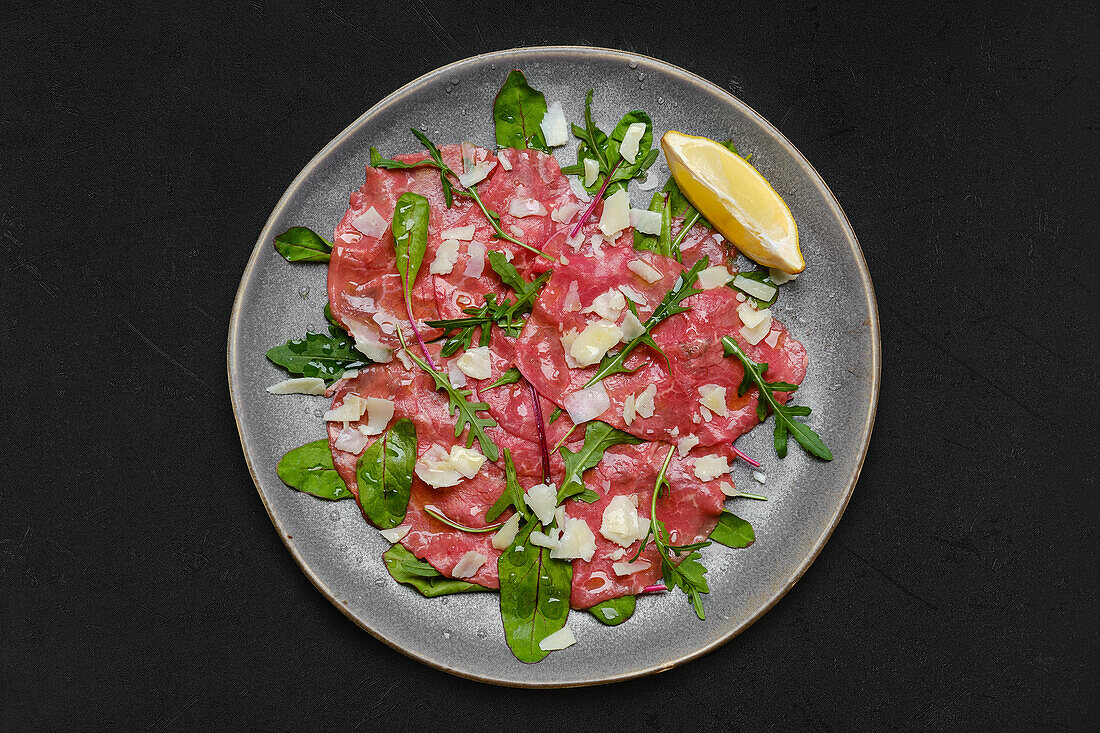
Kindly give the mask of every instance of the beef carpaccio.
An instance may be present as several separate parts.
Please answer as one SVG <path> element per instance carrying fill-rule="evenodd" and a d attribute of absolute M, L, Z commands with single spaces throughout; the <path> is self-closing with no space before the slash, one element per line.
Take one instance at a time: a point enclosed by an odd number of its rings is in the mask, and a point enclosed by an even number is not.
<path fill-rule="evenodd" d="M 553 450 L 545 467 L 533 394 L 537 393 L 548 444 L 577 451 L 585 432 L 570 421 L 577 408 L 570 397 L 582 391 L 606 351 L 628 341 L 694 260 L 706 255 L 713 266 L 731 264 L 736 252 L 704 226 L 696 226 L 683 242 L 684 263 L 633 247 L 633 229 L 626 227 L 608 237 L 600 228 L 602 201 L 574 237 L 571 232 L 587 206 L 551 156 L 532 149 L 491 151 L 469 145 L 443 146 L 442 159 L 455 170 L 489 169 L 478 187 L 483 203 L 500 215 L 500 227 L 554 260 L 496 236 L 488 219 L 469 197 L 457 197 L 446 207 L 438 170 L 428 167 L 405 170 L 366 169 L 366 178 L 335 230 L 327 288 L 333 316 L 353 335 L 358 348 L 377 362 L 331 388 L 335 410 L 351 395 L 391 402 L 393 419 L 410 418 L 416 426 L 418 461 L 400 543 L 448 577 L 472 550 L 486 560 L 474 569 L 464 568 L 459 577 L 488 588 L 499 587 L 493 534 L 459 530 L 427 513 L 426 506 L 469 529 L 487 528 L 486 513 L 505 489 L 503 449 L 508 449 L 524 490 L 544 482 L 546 469 L 556 484 L 565 470 L 561 455 Z M 756 425 L 756 388 L 737 396 L 744 372 L 736 360 L 724 358 L 719 338 L 732 334 L 752 360 L 769 363 L 769 379 L 799 384 L 806 373 L 806 350 L 778 321 L 753 344 L 741 337 L 744 295 L 720 283 L 686 299 L 689 309 L 658 324 L 651 333 L 663 354 L 643 344 L 626 360 L 631 372 L 613 374 L 602 381 L 608 406 L 594 418 L 646 441 L 612 447 L 582 476 L 591 501 L 566 500 L 563 514 L 587 523 L 595 546 L 589 559 L 573 558 L 571 606 L 581 608 L 640 591 L 661 578 L 661 561 L 651 544 L 632 563 L 642 536 L 623 535 L 623 520 L 647 527 L 656 475 L 672 444 L 677 447 L 668 470 L 669 491 L 658 496 L 657 511 L 675 543 L 706 540 L 722 513 L 725 497 L 734 493 L 729 473 L 698 469 L 696 462 L 733 461 L 732 440 Z M 552 269 L 520 333 L 512 338 L 494 326 L 486 353 L 475 345 L 444 358 L 438 340 L 428 346 L 436 365 L 487 407 L 495 423 L 486 432 L 502 453 L 465 474 L 448 474 L 439 461 L 469 443 L 465 434 L 457 436 L 447 399 L 399 347 L 398 330 L 411 335 L 389 222 L 400 195 L 416 192 L 430 202 L 427 254 L 411 290 L 411 308 L 419 333 L 427 342 L 443 334 L 425 322 L 464 317 L 464 309 L 513 294 L 486 260 L 487 251 L 500 251 L 528 282 Z M 355 433 L 370 422 L 366 413 L 360 420 L 327 423 L 335 467 L 357 496 L 355 465 L 366 445 Z M 489 388 L 513 367 L 522 378 Z M 411 164 L 425 157 L 409 154 L 396 159 Z"/>

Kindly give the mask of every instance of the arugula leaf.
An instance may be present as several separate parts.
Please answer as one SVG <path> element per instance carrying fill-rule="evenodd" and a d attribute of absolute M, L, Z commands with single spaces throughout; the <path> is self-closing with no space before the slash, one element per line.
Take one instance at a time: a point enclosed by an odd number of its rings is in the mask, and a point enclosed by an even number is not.
<path fill-rule="evenodd" d="M 544 95 L 530 86 L 522 72 L 518 70 L 511 70 L 495 98 L 493 112 L 495 124 L 496 140 L 499 147 L 520 149 L 533 148 L 549 153 L 540 124 L 547 110 L 547 106 Z"/>
<path fill-rule="evenodd" d="M 608 626 L 617 626 L 629 619 L 634 613 L 636 606 L 636 597 L 632 595 L 627 595 L 622 597 L 606 600 L 591 607 L 587 610 L 600 622 Z"/>
<path fill-rule="evenodd" d="M 442 352 L 442 356 L 449 356 L 462 349 L 470 349 L 475 331 L 480 330 L 480 346 L 487 346 L 490 341 L 490 328 L 494 323 L 509 337 L 518 337 L 526 321 L 521 317 L 529 313 L 537 296 L 553 272 L 548 270 L 528 284 L 501 252 L 489 251 L 488 258 L 491 266 L 501 278 L 504 283 L 513 289 L 517 296 L 515 303 L 506 298 L 498 303 L 495 294 L 486 294 L 485 304 L 476 308 L 465 308 L 468 318 L 448 319 L 426 321 L 427 325 L 445 330 L 441 337 L 446 339 Z"/>
<path fill-rule="evenodd" d="M 411 314 L 411 290 L 415 282 L 427 249 L 427 237 L 430 214 L 429 200 L 418 194 L 406 192 L 399 197 L 396 203 L 391 225 L 395 246 L 398 272 L 401 277 L 407 307 Z"/>
<path fill-rule="evenodd" d="M 482 527 L 475 527 L 461 524 L 445 515 L 438 507 L 429 504 L 422 507 L 425 513 L 444 524 L 454 529 L 465 532 L 477 534 L 483 534 L 493 532 L 499 529 L 506 522 L 501 522 L 493 525 Z"/>
<path fill-rule="evenodd" d="M 411 551 L 399 544 L 395 544 L 382 555 L 388 572 L 397 582 L 410 586 L 429 598 L 458 593 L 487 590 L 483 587 L 469 582 L 446 577 L 425 561 L 419 560 Z"/>
<path fill-rule="evenodd" d="M 615 445 L 644 443 L 644 439 L 616 429 L 604 422 L 592 421 L 586 424 L 584 441 L 579 451 L 575 453 L 563 446 L 557 448 L 565 464 L 564 475 L 558 493 L 558 503 L 585 491 L 582 475 L 585 471 L 596 466 L 602 458 L 607 449 Z"/>
<path fill-rule="evenodd" d="M 274 248 L 289 262 L 329 262 L 333 245 L 307 227 L 294 226 L 274 238 Z"/>
<path fill-rule="evenodd" d="M 360 506 L 371 523 L 384 530 L 398 526 L 404 520 L 411 491 L 414 467 L 417 456 L 417 442 L 415 426 L 409 418 L 402 418 L 365 450 L 357 461 L 356 470 Z"/>
<path fill-rule="evenodd" d="M 597 127 L 592 120 L 591 109 L 593 93 L 591 88 L 586 95 L 585 108 L 585 127 L 572 125 L 573 134 L 582 140 L 578 147 L 577 164 L 561 168 L 563 174 L 584 176 L 584 159 L 594 159 L 599 167 L 600 173 L 591 186 L 585 186 L 589 193 L 594 194 L 603 188 L 606 180 L 609 184 L 604 192 L 605 197 L 626 186 L 630 179 L 639 177 L 649 169 L 658 156 L 658 152 L 653 146 L 653 124 L 648 114 L 639 109 L 626 113 L 620 120 L 609 136 Z M 620 146 L 627 130 L 632 123 L 646 124 L 646 130 L 639 143 L 639 149 L 634 163 L 628 163 L 621 157 Z"/>
<path fill-rule="evenodd" d="M 710 535 L 709 539 L 732 548 L 747 548 L 755 541 L 755 533 L 750 523 L 727 510 L 722 513 L 718 523 Z"/>
<path fill-rule="evenodd" d="M 704 576 L 706 569 L 698 560 L 702 557 L 698 550 L 710 545 L 710 541 L 706 541 L 681 545 L 672 545 L 664 523 L 657 519 L 657 500 L 663 487 L 668 487 L 667 470 L 676 447 L 671 446 L 656 479 L 651 503 L 650 526 L 646 537 L 639 543 L 639 548 L 632 561 L 638 557 L 647 544 L 648 538 L 652 535 L 654 545 L 661 560 L 663 578 L 670 589 L 678 587 L 687 595 L 699 619 L 704 619 L 705 615 L 702 604 L 701 594 L 709 593 L 709 587 Z M 678 564 L 671 559 L 673 555 L 683 556 Z"/>
<path fill-rule="evenodd" d="M 509 450 L 504 448 L 506 484 L 505 488 L 501 495 L 486 513 L 485 518 L 487 522 L 493 522 L 507 507 L 512 507 L 526 520 L 531 516 L 524 499 L 524 492 L 518 481 L 515 468 Z"/>
<path fill-rule="evenodd" d="M 819 436 L 805 424 L 793 418 L 811 415 L 811 407 L 780 404 L 773 392 L 794 392 L 798 386 L 785 382 L 767 382 L 763 376 L 768 370 L 768 364 L 758 364 L 748 357 L 731 336 L 724 336 L 721 340 L 727 357 L 735 356 L 741 363 L 746 374 L 737 392 L 741 396 L 754 384 L 758 389 L 757 417 L 762 421 L 766 419 L 769 407 L 775 416 L 774 445 L 778 458 L 785 458 L 787 453 L 788 434 L 793 435 L 800 446 L 809 453 L 825 461 L 831 461 L 834 456 Z"/>
<path fill-rule="evenodd" d="M 471 447 L 476 438 L 482 453 L 491 461 L 495 461 L 500 457 L 498 448 L 485 432 L 485 428 L 497 426 L 495 419 L 479 417 L 476 413 L 480 411 L 487 411 L 489 407 L 488 403 L 471 401 L 472 390 L 455 388 L 451 383 L 447 373 L 434 370 L 416 354 L 406 348 L 405 352 L 417 365 L 433 379 L 436 390 L 444 392 L 449 402 L 448 412 L 456 417 L 455 437 L 460 437 L 464 429 L 469 428 L 466 443 L 467 448 Z M 404 339 L 398 328 L 398 333 L 404 349 Z"/>
<path fill-rule="evenodd" d="M 522 375 L 516 366 L 511 367 L 495 381 L 493 383 L 482 389 L 482 391 L 490 390 L 505 385 L 517 383 L 522 379 Z"/>
<path fill-rule="evenodd" d="M 328 440 L 322 439 L 301 446 L 290 451 L 284 455 L 277 465 L 276 471 L 280 479 L 292 488 L 319 498 L 329 500 L 351 499 L 353 495 L 335 469 Z"/>
<path fill-rule="evenodd" d="M 703 291 L 694 287 L 699 272 L 707 267 L 710 259 L 705 255 L 687 270 L 681 274 L 673 288 L 669 290 L 648 319 L 642 324 L 645 330 L 617 352 L 609 353 L 602 359 L 596 372 L 585 384 L 586 388 L 613 374 L 620 373 L 629 373 L 635 370 L 625 367 L 625 361 L 638 346 L 645 344 L 664 356 L 663 351 L 651 336 L 652 328 L 673 315 L 689 311 L 690 307 L 680 305 L 684 300 Z M 638 313 L 634 304 L 628 300 L 627 305 L 637 318 Z"/>
<path fill-rule="evenodd" d="M 568 617 L 572 575 L 572 565 L 569 561 L 551 558 L 549 549 L 532 544 L 529 540 L 531 532 L 541 526 L 536 517 L 522 527 L 513 542 L 498 558 L 498 571 L 500 583 L 500 609 L 507 642 L 517 659 L 527 663 L 538 662 L 549 654 L 539 647 L 539 643 L 548 636 L 564 627 Z"/>
<path fill-rule="evenodd" d="M 293 375 L 299 375 L 309 377 L 320 377 L 328 381 L 338 379 L 345 370 L 352 369 L 369 364 L 370 360 L 355 348 L 354 341 L 346 336 L 328 335 L 317 333 L 307 333 L 304 338 L 291 340 L 282 345 L 273 347 L 266 352 L 267 358 Z"/>

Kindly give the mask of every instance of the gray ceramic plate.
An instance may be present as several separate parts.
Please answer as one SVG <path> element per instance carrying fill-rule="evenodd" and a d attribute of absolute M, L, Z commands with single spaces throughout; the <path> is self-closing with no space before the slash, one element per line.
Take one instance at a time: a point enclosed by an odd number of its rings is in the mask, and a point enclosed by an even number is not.
<path fill-rule="evenodd" d="M 595 48 L 555 47 L 504 51 L 461 61 L 423 76 L 383 99 L 326 146 L 291 183 L 261 234 L 243 276 L 230 322 L 228 353 L 229 389 L 246 459 L 270 518 L 301 568 L 322 593 L 357 624 L 393 648 L 433 666 L 461 676 L 505 685 L 549 687 L 604 683 L 662 671 L 716 649 L 753 623 L 790 589 L 815 558 L 839 520 L 857 481 L 872 429 L 880 378 L 879 324 L 870 278 L 856 238 L 841 208 L 815 170 L 773 126 L 724 90 L 686 71 L 648 57 Z M 426 599 L 389 579 L 380 556 L 389 544 L 364 522 L 352 502 L 323 502 L 286 488 L 276 476 L 276 463 L 288 449 L 322 437 L 323 397 L 269 396 L 263 388 L 285 377 L 263 357 L 268 347 L 324 326 L 325 267 L 286 264 L 269 244 L 275 234 L 295 224 L 330 232 L 360 183 L 371 144 L 387 155 L 420 149 L 408 130 L 416 125 L 438 143 L 464 141 L 493 147 L 492 100 L 510 68 L 520 68 L 549 101 L 561 100 L 569 120 L 582 120 L 584 92 L 594 86 L 596 123 L 608 130 L 625 111 L 638 108 L 650 111 L 659 134 L 671 128 L 719 139 L 731 138 L 787 201 L 797 222 L 808 271 L 783 289 L 776 311 L 810 353 L 809 372 L 797 399 L 815 410 L 810 422 L 837 456 L 830 464 L 811 459 L 793 444 L 787 460 L 775 459 L 769 424 L 742 438 L 738 446 L 765 461 L 768 503 L 740 500 L 734 510 L 753 523 L 758 539 L 750 549 L 735 551 L 717 545 L 704 551 L 711 592 L 706 598 L 707 619 L 699 622 L 681 593 L 642 597 L 634 617 L 616 629 L 602 626 L 586 613 L 572 613 L 570 622 L 579 643 L 532 666 L 517 662 L 505 644 L 495 593 Z M 574 143 L 556 150 L 561 164 L 574 163 Z M 633 204 L 645 208 L 651 193 L 633 187 Z M 743 486 L 755 486 L 744 463 L 734 473 Z M 668 174 L 662 156 L 652 170 L 662 184 Z"/>

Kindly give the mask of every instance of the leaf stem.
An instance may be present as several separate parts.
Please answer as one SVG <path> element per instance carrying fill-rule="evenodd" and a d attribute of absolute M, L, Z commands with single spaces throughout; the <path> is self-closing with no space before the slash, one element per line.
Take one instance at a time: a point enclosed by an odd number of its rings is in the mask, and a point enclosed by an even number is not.
<path fill-rule="evenodd" d="M 732 448 L 735 453 L 737 457 L 745 461 L 754 467 L 759 468 L 761 464 L 743 452 L 734 445 Z"/>
<path fill-rule="evenodd" d="M 452 528 L 471 533 L 486 533 L 494 531 L 500 528 L 506 522 L 501 522 L 481 528 L 476 528 L 462 525 L 446 517 L 438 508 L 433 505 L 424 505 L 423 510 L 430 516 Z"/>
<path fill-rule="evenodd" d="M 691 216 L 684 220 L 682 227 L 673 241 L 671 245 L 671 249 L 675 254 L 678 261 L 680 260 L 680 245 L 685 238 L 688 231 L 698 222 L 701 216 L 697 209 Z"/>
<path fill-rule="evenodd" d="M 543 466 L 544 483 L 551 484 L 551 479 L 550 456 L 547 442 L 539 396 L 533 384 L 528 383 L 534 406 L 534 410 L 537 426 Z"/>
<path fill-rule="evenodd" d="M 408 288 L 406 288 L 405 299 L 406 311 L 414 334 L 428 364 L 434 372 L 438 370 L 428 350 L 426 344 L 422 338 L 417 327 L 415 318 L 412 312 L 411 305 L 411 300 L 409 295 Z M 403 336 L 399 338 L 404 349 L 405 347 Z M 401 330 L 398 330 L 399 335 Z"/>
<path fill-rule="evenodd" d="M 611 181 L 614 174 L 623 160 L 620 158 L 610 170 L 605 179 L 603 184 L 596 195 L 570 234 L 570 238 L 575 237 L 589 217 L 596 206 L 602 198 Z"/>

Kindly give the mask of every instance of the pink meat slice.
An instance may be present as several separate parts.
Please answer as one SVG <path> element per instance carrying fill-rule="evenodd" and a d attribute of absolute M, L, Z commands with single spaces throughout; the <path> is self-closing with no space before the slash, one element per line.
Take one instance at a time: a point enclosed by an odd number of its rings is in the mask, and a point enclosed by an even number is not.
<path fill-rule="evenodd" d="M 658 582 L 662 575 L 659 555 L 651 542 L 637 560 L 649 563 L 649 568 L 624 576 L 617 575 L 613 568 L 615 562 L 628 562 L 638 550 L 638 541 L 628 546 L 619 559 L 615 559 L 624 548 L 600 534 L 604 511 L 615 496 L 625 496 L 637 502 L 640 516 L 648 520 L 656 476 L 670 446 L 663 443 L 649 442 L 636 445 L 617 446 L 608 450 L 599 464 L 584 474 L 585 485 L 600 495 L 600 500 L 591 504 L 571 499 L 566 504 L 568 517 L 584 519 L 596 536 L 596 550 L 591 561 L 574 560 L 571 607 L 584 609 L 606 600 L 640 592 L 647 586 Z M 672 460 L 667 474 L 670 486 L 657 500 L 657 517 L 664 522 L 673 544 L 687 544 L 706 539 L 715 526 L 722 512 L 725 495 L 720 488 L 721 480 L 700 481 L 693 473 L 694 462 L 701 452 L 681 458 L 677 455 Z M 715 448 L 707 453 L 721 453 L 732 459 L 732 452 L 725 448 Z"/>
<path fill-rule="evenodd" d="M 488 526 L 483 517 L 504 489 L 504 472 L 495 464 L 487 461 L 474 478 L 464 480 L 454 487 L 434 489 L 414 475 L 411 495 L 404 523 L 412 527 L 401 543 L 418 557 L 426 560 L 442 573 L 451 576 L 455 566 L 468 551 L 475 550 L 488 560 L 469 580 L 489 588 L 498 588 L 496 561 L 501 552 L 491 546 L 492 533 L 469 533 L 451 528 L 427 514 L 423 507 L 433 505 L 445 516 L 461 524 L 472 527 Z M 334 408 L 342 404 L 346 394 L 354 393 L 364 398 L 378 397 L 395 401 L 394 419 L 411 418 L 416 426 L 418 456 L 422 456 L 435 443 L 449 450 L 452 445 L 465 445 L 465 436 L 455 439 L 454 432 L 455 419 L 448 413 L 447 399 L 432 388 L 432 380 L 421 372 L 405 371 L 399 362 L 362 369 L 357 377 L 337 383 L 333 401 Z M 329 439 L 336 469 L 358 500 L 358 489 L 354 468 L 359 455 L 335 449 L 335 442 L 344 424 L 329 422 L 328 427 Z M 362 422 L 350 423 L 353 428 L 366 422 L 366 414 Z"/>
<path fill-rule="evenodd" d="M 754 388 L 738 399 L 736 393 L 744 372 L 736 359 L 724 358 L 720 338 L 731 334 L 753 360 L 769 363 L 768 379 L 800 384 L 806 371 L 806 350 L 773 319 L 774 347 L 763 340 L 754 346 L 743 340 L 737 308 L 741 302 L 733 289 L 721 287 L 693 296 L 683 303 L 692 309 L 661 322 L 651 334 L 669 360 L 645 346 L 635 350 L 626 363 L 633 373 L 612 375 L 603 380 L 612 406 L 597 418 L 646 439 L 673 441 L 695 434 L 702 446 L 731 442 L 757 423 L 754 413 L 757 392 Z M 591 255 L 571 255 L 569 265 L 557 265 L 516 345 L 515 363 L 521 372 L 541 393 L 561 405 L 565 396 L 582 389 L 597 367 L 569 368 L 561 337 L 573 330 L 580 332 L 599 316 L 583 312 L 598 295 L 625 285 L 638 303 L 639 318 L 644 322 L 675 282 L 684 268 L 670 258 L 618 246 L 603 249 L 601 259 Z M 706 421 L 699 410 L 700 387 L 712 384 L 725 387 L 729 414 Z M 624 403 L 630 395 L 638 396 L 651 384 L 656 386 L 653 417 L 637 417 L 628 427 L 622 415 Z M 661 272 L 663 277 L 650 285 L 626 267 L 634 259 L 642 259 Z"/>

